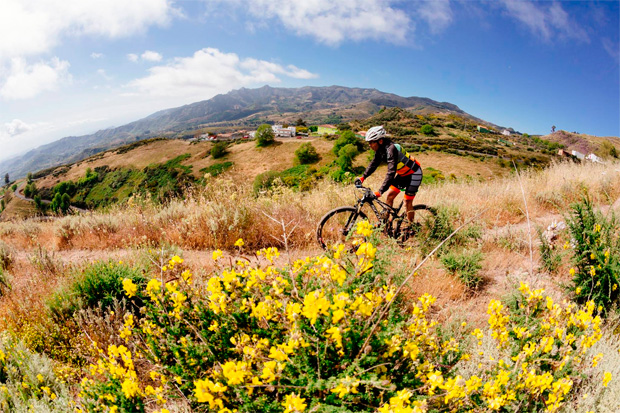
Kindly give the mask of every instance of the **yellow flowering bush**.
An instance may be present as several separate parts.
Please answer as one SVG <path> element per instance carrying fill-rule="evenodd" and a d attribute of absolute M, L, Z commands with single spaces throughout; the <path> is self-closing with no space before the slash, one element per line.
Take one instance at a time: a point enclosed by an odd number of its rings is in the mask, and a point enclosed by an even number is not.
<path fill-rule="evenodd" d="M 572 205 L 571 215 L 567 220 L 571 241 L 566 244 L 571 250 L 574 267 L 569 270 L 573 279 L 574 289 L 577 301 L 581 303 L 592 300 L 604 315 L 615 304 L 617 305 L 620 299 L 620 224 L 612 211 L 607 215 L 594 211 L 592 204 L 587 197 L 583 202 Z"/>
<path fill-rule="evenodd" d="M 417 397 L 427 394 L 431 387 L 427 377 L 434 372 L 450 377 L 450 370 L 459 360 L 461 352 L 453 339 L 442 340 L 437 334 L 436 323 L 427 317 L 435 298 L 425 294 L 413 303 L 397 299 L 382 320 L 379 315 L 393 299 L 397 286 L 390 283 L 371 234 L 360 234 L 360 247 L 353 253 L 338 248 L 326 255 L 301 259 L 284 266 L 274 265 L 280 253 L 275 247 L 259 250 L 253 260 L 221 261 L 220 252 L 212 257 L 221 268 L 202 283 L 197 283 L 181 263 L 167 269 L 163 277 L 150 279 L 138 294 L 146 297 L 139 317 L 126 317 L 121 336 L 166 379 L 169 397 L 188 397 L 194 409 L 220 411 L 264 411 L 297 412 L 318 406 L 357 406 L 355 410 L 377 410 L 399 391 L 408 388 Z M 112 395 L 116 406 L 121 406 L 121 400 L 134 402 L 139 410 L 147 398 L 145 384 L 137 381 L 123 360 L 109 352 L 103 352 L 82 389 L 83 405 Z M 127 380 L 136 387 L 121 387 Z M 135 294 L 131 285 L 127 294 Z"/>
<path fill-rule="evenodd" d="M 487 355 L 482 351 L 477 352 L 480 357 L 476 373 L 467 379 L 457 376 L 455 381 L 446 380 L 437 386 L 447 392 L 446 396 L 463 406 L 476 406 L 483 410 L 506 411 L 541 411 L 556 412 L 569 399 L 572 391 L 581 384 L 582 377 L 580 373 L 586 366 L 599 361 L 603 355 L 589 356 L 589 350 L 601 337 L 601 318 L 597 315 L 594 303 L 590 302 L 583 308 L 574 303 L 565 302 L 557 303 L 541 289 L 532 290 L 529 285 L 522 283 L 512 302 L 508 305 L 492 299 L 488 307 L 488 335 L 496 345 L 496 353 Z M 472 333 L 480 347 L 486 333 L 476 328 Z"/>
<path fill-rule="evenodd" d="M 126 315 L 120 337 L 128 344 L 103 351 L 82 386 L 81 403 L 87 410 L 143 411 L 148 403 L 157 403 L 163 409 L 167 399 L 184 398 L 196 411 L 253 412 L 353 411 L 390 413 L 440 411 L 557 411 L 580 384 L 579 367 L 601 361 L 599 356 L 588 359 L 588 350 L 601 338 L 600 321 L 592 302 L 582 308 L 575 304 L 556 303 L 542 291 L 522 284 L 512 302 L 490 301 L 488 327 L 471 332 L 478 342 L 491 339 L 497 347 L 493 355 L 463 347 L 464 339 L 443 333 L 429 313 L 436 299 L 426 293 L 414 299 L 397 296 L 398 282 L 387 276 L 384 264 L 389 248 L 377 248 L 375 235 L 360 223 L 356 252 L 337 246 L 329 254 L 297 260 L 281 267 L 275 264 L 280 252 L 273 247 L 258 251 L 253 259 L 221 259 L 220 251 L 213 255 L 218 270 L 199 283 L 178 257 L 171 258 L 166 270 L 134 291 L 131 285 L 126 292 L 143 298 L 140 314 Z M 150 380 L 141 380 L 133 367 L 138 363 L 152 366 Z M 482 357 L 473 373 L 466 367 L 473 362 L 473 352 Z"/>

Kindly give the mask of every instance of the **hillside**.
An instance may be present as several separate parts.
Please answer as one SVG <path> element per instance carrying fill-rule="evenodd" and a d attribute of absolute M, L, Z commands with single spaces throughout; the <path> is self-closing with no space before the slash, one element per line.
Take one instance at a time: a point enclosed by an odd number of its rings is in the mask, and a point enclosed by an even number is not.
<path fill-rule="evenodd" d="M 33 172 L 62 164 L 79 161 L 99 152 L 125 144 L 157 136 L 176 137 L 192 137 L 197 130 L 207 128 L 214 131 L 223 131 L 255 127 L 265 122 L 293 122 L 300 117 L 313 124 L 344 122 L 355 119 L 363 119 L 377 112 L 383 107 L 402 107 L 419 114 L 438 113 L 455 113 L 483 123 L 451 103 L 434 101 L 428 98 L 404 97 L 382 92 L 375 89 L 349 88 L 337 86 L 323 87 L 305 87 L 293 89 L 265 87 L 257 89 L 239 89 L 207 100 L 176 108 L 159 111 L 143 119 L 118 127 L 101 130 L 93 134 L 75 137 L 67 137 L 32 150 L 22 156 L 1 162 L 0 169 L 3 174 L 8 172 L 14 178 L 24 177 L 28 172 Z"/>
<path fill-rule="evenodd" d="M 131 197 L 147 195 L 160 202 L 171 196 L 179 196 L 190 187 L 206 185 L 207 178 L 224 172 L 238 182 L 251 183 L 260 178 L 269 186 L 277 174 L 288 185 L 306 190 L 337 169 L 336 156 L 331 149 L 340 135 L 324 136 L 315 135 L 298 139 L 278 139 L 275 145 L 265 148 L 257 148 L 255 142 L 243 140 L 218 142 L 226 149 L 224 155 L 216 158 L 210 154 L 217 142 L 159 138 L 147 139 L 98 153 L 80 161 L 36 172 L 33 176 L 42 199 L 51 201 L 54 196 L 53 187 L 63 182 L 67 184 L 71 205 L 83 208 L 95 208 L 125 201 Z M 506 175 L 516 166 L 542 168 L 561 158 L 557 155 L 559 147 L 569 151 L 574 149 L 595 153 L 604 159 L 613 160 L 620 151 L 620 140 L 612 138 L 602 138 L 559 131 L 544 137 L 533 137 L 526 134 L 503 135 L 495 128 L 488 125 L 481 131 L 478 123 L 463 115 L 431 113 L 422 115 L 398 107 L 381 109 L 369 118 L 348 122 L 352 130 L 363 130 L 378 124 L 384 125 L 392 138 L 406 147 L 424 166 L 426 183 L 441 180 L 490 180 Z M 319 157 L 319 161 L 309 166 L 295 166 L 295 151 L 303 144 L 312 144 Z M 367 145 L 357 139 L 357 144 L 362 153 L 355 158 L 352 172 L 360 173 L 368 162 Z M 0 219 L 15 217 L 14 208 L 1 215 Z M 16 210 L 35 215 L 37 210 L 20 208 Z"/>

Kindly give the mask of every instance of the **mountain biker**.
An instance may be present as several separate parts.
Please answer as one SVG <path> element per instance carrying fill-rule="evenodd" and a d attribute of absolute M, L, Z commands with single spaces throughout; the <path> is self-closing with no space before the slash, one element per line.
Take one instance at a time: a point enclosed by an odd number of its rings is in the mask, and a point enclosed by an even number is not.
<path fill-rule="evenodd" d="M 365 138 L 375 153 L 374 158 L 368 166 L 362 176 L 355 180 L 356 186 L 360 186 L 363 181 L 374 172 L 379 165 L 383 162 L 387 162 L 388 168 L 386 176 L 378 191 L 375 192 L 375 197 L 380 198 L 383 193 L 387 194 L 386 204 L 392 206 L 397 195 L 403 190 L 405 191 L 404 199 L 408 222 L 412 223 L 414 219 L 415 213 L 413 209 L 413 201 L 420 185 L 423 177 L 422 169 L 418 161 L 414 158 L 400 145 L 393 142 L 386 136 L 386 132 L 383 126 L 374 126 L 367 131 Z"/>

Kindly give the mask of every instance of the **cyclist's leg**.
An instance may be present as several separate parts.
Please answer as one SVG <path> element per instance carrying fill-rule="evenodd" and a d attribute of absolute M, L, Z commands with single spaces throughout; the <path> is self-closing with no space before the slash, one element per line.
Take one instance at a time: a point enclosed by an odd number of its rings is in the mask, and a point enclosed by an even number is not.
<path fill-rule="evenodd" d="M 393 185 L 391 185 L 386 193 L 386 203 L 391 206 L 393 207 L 394 201 L 397 196 L 401 191 L 400 189 Z"/>
<path fill-rule="evenodd" d="M 407 213 L 407 217 L 410 223 L 414 222 L 415 216 L 415 212 L 413 209 L 413 201 L 418 191 L 420 185 L 422 181 L 423 175 L 422 168 L 419 168 L 416 172 L 409 176 L 410 179 L 404 197 L 405 201 L 405 205 Z"/>

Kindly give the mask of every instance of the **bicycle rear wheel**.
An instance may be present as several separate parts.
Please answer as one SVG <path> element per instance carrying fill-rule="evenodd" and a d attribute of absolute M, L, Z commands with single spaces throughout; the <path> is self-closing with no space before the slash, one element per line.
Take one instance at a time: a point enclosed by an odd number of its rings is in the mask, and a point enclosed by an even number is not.
<path fill-rule="evenodd" d="M 357 212 L 355 207 L 345 207 L 336 208 L 326 213 L 320 221 L 317 230 L 317 240 L 320 246 L 326 250 L 332 246 L 340 243 L 345 245 L 347 249 L 351 250 L 355 249 L 351 242 L 350 236 L 355 229 L 356 223 L 368 218 L 363 212 Z"/>
<path fill-rule="evenodd" d="M 415 211 L 415 216 L 413 224 L 411 230 L 411 236 L 415 236 L 419 239 L 423 239 L 428 238 L 435 226 L 437 211 L 435 208 L 428 206 L 424 204 L 418 204 L 413 206 L 413 210 Z"/>

